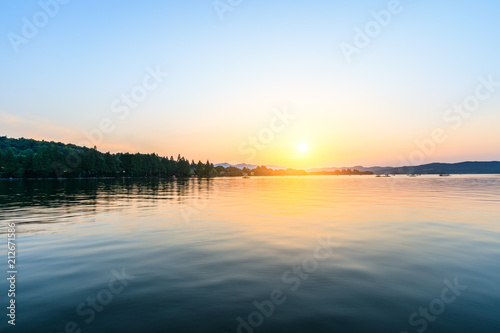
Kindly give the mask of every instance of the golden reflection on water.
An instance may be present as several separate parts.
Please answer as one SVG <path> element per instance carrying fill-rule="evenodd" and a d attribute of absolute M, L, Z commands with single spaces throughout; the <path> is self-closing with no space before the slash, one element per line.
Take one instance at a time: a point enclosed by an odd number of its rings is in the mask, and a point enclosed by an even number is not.
<path fill-rule="evenodd" d="M 499 190 L 500 178 L 493 176 L 455 176 L 445 179 L 434 176 L 411 178 L 403 176 L 388 178 L 377 178 L 369 176 L 304 176 L 300 177 L 272 177 L 197 179 L 182 181 L 164 181 L 148 180 L 139 182 L 131 180 L 103 181 L 92 184 L 54 184 L 25 197 L 23 207 L 16 207 L 15 199 L 11 199 L 3 213 L 6 218 L 20 221 L 22 232 L 64 232 L 62 225 L 77 227 L 86 224 L 98 225 L 104 231 L 127 235 L 148 231 L 178 230 L 185 229 L 210 234 L 221 229 L 263 240 L 283 242 L 300 242 L 313 239 L 322 234 L 334 233 L 338 239 L 369 239 L 394 237 L 387 230 L 400 230 L 417 223 L 424 225 L 439 221 L 450 224 L 459 223 L 479 225 L 487 229 L 499 231 L 495 216 L 499 211 Z M 17 186 L 18 192 L 26 192 L 22 186 Z M 16 185 L 9 191 L 16 192 Z"/>

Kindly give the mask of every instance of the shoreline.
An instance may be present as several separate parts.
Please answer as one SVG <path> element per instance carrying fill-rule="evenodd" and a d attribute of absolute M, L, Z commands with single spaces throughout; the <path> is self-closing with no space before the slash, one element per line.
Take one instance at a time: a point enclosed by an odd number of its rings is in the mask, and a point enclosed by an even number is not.
<path fill-rule="evenodd" d="M 228 176 L 206 177 L 198 177 L 195 176 L 191 177 L 86 177 L 64 178 L 49 177 L 45 178 L 35 178 L 31 177 L 27 178 L 0 178 L 0 181 L 40 181 L 55 180 L 59 181 L 70 180 L 109 180 L 132 179 L 161 179 L 174 181 L 177 180 L 202 179 L 232 178 L 243 178 L 242 176 Z M 337 177 L 364 176 L 371 176 L 376 179 L 380 175 L 374 174 L 370 175 L 356 174 L 351 175 L 343 174 L 336 175 L 334 174 L 324 174 L 320 175 L 316 174 L 308 174 L 304 175 L 270 175 L 248 176 L 244 178 L 252 178 L 271 177 L 292 177 L 315 176 L 333 176 Z M 448 174 L 451 176 L 492 176 L 496 175 L 500 177 L 500 173 L 464 173 L 462 174 Z M 436 174 L 423 174 L 414 178 L 429 176 L 436 176 L 441 178 L 440 174 Z M 409 176 L 406 174 L 395 174 L 390 177 L 403 176 Z"/>

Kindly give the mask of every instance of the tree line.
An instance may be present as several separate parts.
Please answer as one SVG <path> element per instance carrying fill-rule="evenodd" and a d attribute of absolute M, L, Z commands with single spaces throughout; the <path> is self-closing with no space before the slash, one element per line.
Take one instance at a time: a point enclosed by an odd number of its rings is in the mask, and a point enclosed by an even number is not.
<path fill-rule="evenodd" d="M 361 172 L 357 170 L 346 170 L 331 172 L 316 172 L 308 173 L 304 170 L 288 169 L 272 169 L 265 166 L 259 166 L 253 169 L 245 168 L 241 169 L 231 166 L 226 167 L 216 166 L 208 160 L 204 163 L 200 161 L 196 163 L 187 159 L 179 154 L 175 160 L 173 156 L 163 157 L 157 154 L 121 153 L 99 152 L 96 147 L 90 148 L 56 142 L 50 142 L 24 138 L 16 139 L 1 136 L 0 141 L 0 178 L 67 178 L 90 177 L 174 177 L 183 178 L 193 176 L 206 177 L 269 176 L 312 175 L 359 175 L 374 174 L 370 172 Z"/>
<path fill-rule="evenodd" d="M 156 154 L 126 153 L 111 154 L 110 152 L 103 153 L 98 151 L 96 147 L 90 148 L 56 142 L 49 142 L 23 138 L 14 139 L 3 136 L 0 140 L 0 178 L 61 178 L 84 177 L 186 177 L 193 175 L 204 177 L 216 176 L 217 172 L 213 164 L 208 161 L 206 163 L 190 161 L 180 155 L 175 159 L 171 157 L 162 157 Z"/>

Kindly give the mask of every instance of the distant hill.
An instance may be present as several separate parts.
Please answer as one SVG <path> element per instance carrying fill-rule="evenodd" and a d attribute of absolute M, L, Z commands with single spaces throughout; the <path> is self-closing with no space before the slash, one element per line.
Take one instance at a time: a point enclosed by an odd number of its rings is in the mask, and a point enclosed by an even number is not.
<path fill-rule="evenodd" d="M 222 167 L 226 168 L 233 165 L 230 164 L 228 163 L 219 163 L 214 165 L 215 167 L 219 166 L 223 166 Z"/>
<path fill-rule="evenodd" d="M 377 172 L 380 170 L 384 170 L 389 169 L 394 167 L 382 167 L 378 166 L 372 167 L 354 166 L 352 167 L 335 167 L 315 168 L 307 169 L 306 171 L 310 172 L 329 171 L 338 171 L 350 169 L 352 170 L 356 169 L 362 172 L 368 171 Z"/>
<path fill-rule="evenodd" d="M 500 174 L 500 162 L 496 161 L 489 162 L 472 162 L 450 163 L 434 163 L 416 166 L 406 166 L 394 168 L 395 167 L 390 168 L 380 169 L 374 172 L 378 173 L 395 174 Z"/>
<path fill-rule="evenodd" d="M 346 170 L 357 170 L 361 172 L 365 172 L 370 171 L 377 174 L 500 174 L 500 162 L 496 161 L 488 162 L 478 162 L 470 161 L 472 162 L 450 163 L 434 163 L 416 166 L 411 166 L 393 167 L 389 166 L 385 167 L 378 166 L 370 167 L 357 166 L 347 167 L 336 167 L 314 168 L 305 170 L 312 173 L 323 172 L 330 172 Z M 228 163 L 215 164 L 225 167 L 232 166 L 242 169 L 245 167 L 250 169 L 254 169 L 258 166 L 243 163 L 241 164 L 232 165 Z M 278 166 L 266 165 L 266 167 L 274 170 L 287 169 L 284 167 Z"/>
<path fill-rule="evenodd" d="M 228 163 L 217 163 L 219 164 L 215 164 L 215 166 L 222 166 L 225 168 L 226 168 L 230 166 L 235 167 L 241 169 L 245 168 L 245 167 L 249 169 L 254 169 L 261 165 L 255 165 L 243 163 L 233 165 Z M 287 169 L 286 167 L 271 165 L 265 165 L 266 167 L 270 169 L 277 170 L 283 169 L 283 170 Z"/>

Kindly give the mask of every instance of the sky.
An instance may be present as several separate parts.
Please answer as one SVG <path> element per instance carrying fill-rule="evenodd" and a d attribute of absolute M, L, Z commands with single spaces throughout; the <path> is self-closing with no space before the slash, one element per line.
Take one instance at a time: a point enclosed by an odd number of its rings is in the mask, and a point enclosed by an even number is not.
<path fill-rule="evenodd" d="M 99 151 L 156 153 L 165 156 L 180 154 L 190 159 L 203 161 L 276 165 L 297 168 L 344 166 L 388 166 L 473 160 L 500 160 L 500 41 L 500 3 L 496 1 L 458 1 L 402 0 L 379 1 L 275 0 L 109 1 L 27 0 L 4 2 L 0 18 L 0 135 L 57 141 L 97 147 Z"/>

